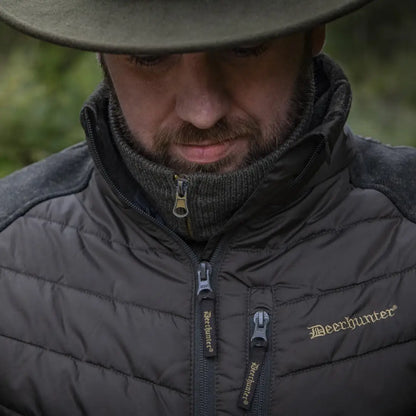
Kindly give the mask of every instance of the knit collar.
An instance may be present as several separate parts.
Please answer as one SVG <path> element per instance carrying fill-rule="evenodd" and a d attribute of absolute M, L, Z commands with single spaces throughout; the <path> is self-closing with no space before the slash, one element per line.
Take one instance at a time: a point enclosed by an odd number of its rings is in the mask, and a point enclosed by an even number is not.
<path fill-rule="evenodd" d="M 224 225 L 252 194 L 262 180 L 273 167 L 286 147 L 306 133 L 310 127 L 313 115 L 315 92 L 315 80 L 311 72 L 307 100 L 303 106 L 298 122 L 284 144 L 265 157 L 255 161 L 246 167 L 235 171 L 223 174 L 199 173 L 183 175 L 148 159 L 137 151 L 123 135 L 123 130 L 119 124 L 119 117 L 115 114 L 114 109 L 117 105 L 115 98 L 110 91 L 109 120 L 110 128 L 113 139 L 127 168 L 154 208 L 160 215 L 166 225 L 186 240 L 202 242 L 221 232 Z"/>

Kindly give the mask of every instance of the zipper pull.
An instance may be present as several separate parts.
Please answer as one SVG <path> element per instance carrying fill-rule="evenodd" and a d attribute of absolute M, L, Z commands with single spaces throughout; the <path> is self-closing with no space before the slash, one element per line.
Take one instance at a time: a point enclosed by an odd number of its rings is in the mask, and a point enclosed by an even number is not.
<path fill-rule="evenodd" d="M 260 310 L 255 313 L 253 319 L 254 323 L 254 327 L 250 341 L 250 347 L 249 360 L 246 368 L 243 385 L 240 394 L 238 402 L 238 406 L 244 409 L 249 410 L 251 407 L 252 402 L 262 370 L 263 365 L 268 345 L 267 331 L 270 320 L 269 314 L 264 310 Z"/>
<path fill-rule="evenodd" d="M 189 212 L 187 204 L 187 190 L 189 183 L 187 178 L 183 176 L 175 175 L 176 184 L 176 188 L 175 203 L 173 209 L 173 214 L 178 218 L 183 218 L 187 217 Z"/>
<path fill-rule="evenodd" d="M 203 344 L 204 357 L 215 357 L 217 353 L 216 324 L 215 315 L 215 295 L 211 285 L 210 279 L 212 271 L 210 263 L 206 262 L 200 262 L 197 273 L 198 283 L 197 298 L 200 305 L 200 314 L 201 329 Z"/>

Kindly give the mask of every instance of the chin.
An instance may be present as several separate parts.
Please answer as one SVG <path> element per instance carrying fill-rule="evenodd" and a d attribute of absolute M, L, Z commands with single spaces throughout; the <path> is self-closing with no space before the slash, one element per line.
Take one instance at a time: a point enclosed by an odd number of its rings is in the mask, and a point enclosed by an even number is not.
<path fill-rule="evenodd" d="M 239 161 L 233 160 L 234 158 L 230 156 L 211 163 L 199 163 L 191 162 L 187 160 L 183 159 L 172 159 L 168 161 L 167 166 L 175 172 L 183 174 L 205 173 L 212 174 L 224 174 L 232 172 L 245 167 L 246 164 L 244 160 Z"/>

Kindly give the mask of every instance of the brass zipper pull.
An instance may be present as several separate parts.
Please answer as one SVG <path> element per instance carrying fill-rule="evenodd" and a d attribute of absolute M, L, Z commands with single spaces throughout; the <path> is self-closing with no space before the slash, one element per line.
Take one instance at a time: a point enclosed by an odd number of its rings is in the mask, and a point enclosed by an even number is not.
<path fill-rule="evenodd" d="M 187 217 L 189 212 L 187 204 L 187 190 L 189 183 L 186 177 L 177 175 L 175 175 L 176 185 L 177 183 L 176 190 L 175 203 L 173 209 L 173 214 L 178 218 L 183 218 Z"/>

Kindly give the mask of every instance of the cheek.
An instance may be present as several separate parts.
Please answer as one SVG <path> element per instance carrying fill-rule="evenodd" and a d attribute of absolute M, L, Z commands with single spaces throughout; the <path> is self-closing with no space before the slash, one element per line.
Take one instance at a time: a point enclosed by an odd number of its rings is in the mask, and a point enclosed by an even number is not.
<path fill-rule="evenodd" d="M 244 104 L 246 111 L 258 120 L 263 127 L 269 125 L 273 122 L 285 119 L 291 107 L 291 100 L 296 88 L 296 84 L 300 69 L 302 65 L 304 43 L 302 36 L 294 36 L 289 41 L 281 40 L 276 41 L 272 47 L 270 52 L 262 59 L 257 60 L 257 65 L 250 68 L 246 73 L 242 72 L 239 79 L 240 87 L 235 86 L 242 91 L 241 100 Z"/>
<path fill-rule="evenodd" d="M 253 82 L 253 78 L 250 83 L 245 82 L 245 87 L 240 90 L 244 92 L 239 97 L 239 107 L 252 118 L 258 122 L 262 129 L 266 129 L 273 123 L 285 120 L 287 114 L 290 108 L 291 99 L 294 91 L 295 81 L 294 77 L 283 77 L 273 72 L 273 74 L 262 74 L 262 77 L 257 78 L 257 82 Z"/>
<path fill-rule="evenodd" d="M 159 92 L 159 90 L 149 85 L 145 82 L 130 81 L 121 83 L 118 87 L 115 86 L 122 111 L 131 130 L 134 132 L 141 130 L 151 130 L 154 124 L 159 124 L 164 117 L 169 103 L 168 96 Z"/>
<path fill-rule="evenodd" d="M 120 71 L 112 76 L 113 84 L 116 91 L 122 112 L 129 128 L 138 141 L 139 140 L 146 149 L 150 150 L 152 144 L 152 138 L 164 124 L 169 117 L 171 111 L 173 99 L 166 86 L 146 80 L 140 79 L 129 71 Z"/>

